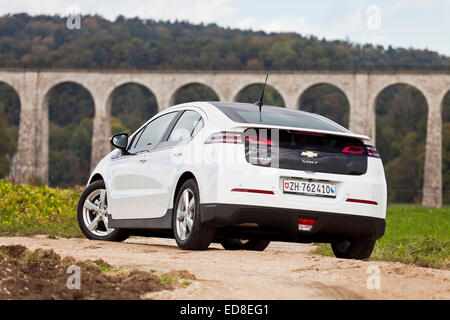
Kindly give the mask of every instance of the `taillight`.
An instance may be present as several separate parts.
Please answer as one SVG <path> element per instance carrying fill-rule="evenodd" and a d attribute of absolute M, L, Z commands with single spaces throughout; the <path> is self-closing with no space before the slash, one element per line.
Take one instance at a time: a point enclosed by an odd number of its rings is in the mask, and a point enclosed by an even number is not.
<path fill-rule="evenodd" d="M 238 144 L 243 143 L 242 134 L 243 133 L 235 132 L 229 132 L 223 131 L 225 132 L 221 132 L 213 133 L 205 142 L 205 144 L 218 143 L 229 143 Z"/>
<path fill-rule="evenodd" d="M 273 137 L 271 130 L 266 129 L 250 128 L 245 131 L 245 152 L 247 161 L 252 164 L 262 166 L 270 166 L 272 162 L 272 149 L 276 144 Z"/>
<path fill-rule="evenodd" d="M 342 151 L 343 153 L 356 154 L 360 155 L 364 153 L 364 151 L 365 151 L 363 146 L 356 146 L 352 145 L 350 146 L 346 146 Z"/>
<path fill-rule="evenodd" d="M 265 145 L 272 146 L 273 144 L 273 142 L 269 139 L 267 137 L 254 135 L 246 135 L 245 140 L 245 141 L 251 143 L 249 144 Z"/>
<path fill-rule="evenodd" d="M 381 158 L 378 152 L 375 147 L 371 146 L 365 146 L 367 151 L 368 156 L 371 157 L 377 158 Z"/>

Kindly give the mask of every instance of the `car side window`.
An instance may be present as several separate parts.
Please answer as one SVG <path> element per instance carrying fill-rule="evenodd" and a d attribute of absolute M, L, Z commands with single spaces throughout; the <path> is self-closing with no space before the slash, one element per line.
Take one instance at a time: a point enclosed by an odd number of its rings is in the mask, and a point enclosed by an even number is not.
<path fill-rule="evenodd" d="M 145 129 L 147 127 L 143 127 L 135 134 L 134 134 L 132 138 L 129 142 L 128 148 L 127 149 L 128 151 L 132 151 L 135 147 L 140 136 Z"/>
<path fill-rule="evenodd" d="M 168 138 L 169 145 L 174 145 L 189 141 L 203 127 L 203 121 L 201 115 L 197 112 L 190 110 L 185 110 L 181 116 L 178 120 L 171 132 Z"/>
<path fill-rule="evenodd" d="M 192 136 L 193 137 L 204 127 L 204 123 L 203 119 L 200 119 L 200 120 L 195 127 L 193 131 Z"/>
<path fill-rule="evenodd" d="M 137 152 L 145 150 L 149 150 L 153 149 L 158 145 L 167 129 L 177 114 L 177 112 L 172 112 L 161 116 L 148 123 L 146 127 L 144 128 L 142 133 L 138 139 L 131 148 L 131 151 Z"/>

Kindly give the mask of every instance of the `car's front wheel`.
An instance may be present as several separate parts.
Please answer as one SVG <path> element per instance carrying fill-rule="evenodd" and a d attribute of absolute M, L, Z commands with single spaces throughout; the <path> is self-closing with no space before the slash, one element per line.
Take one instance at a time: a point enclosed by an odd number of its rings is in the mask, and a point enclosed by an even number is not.
<path fill-rule="evenodd" d="M 128 234 L 123 230 L 111 228 L 108 227 L 108 211 L 106 191 L 105 185 L 103 181 L 96 181 L 89 185 L 84 191 L 80 197 L 77 208 L 77 218 L 79 226 L 84 235 L 89 239 L 95 240 L 112 241 L 122 241 L 128 238 Z"/>
<path fill-rule="evenodd" d="M 271 242 L 267 240 L 260 240 L 254 239 L 246 240 L 230 238 L 226 238 L 221 241 L 221 243 L 222 247 L 227 250 L 243 250 L 258 251 L 264 251 L 269 244 Z"/>
<path fill-rule="evenodd" d="M 369 240 L 365 241 L 361 240 L 343 240 L 343 241 L 331 243 L 332 249 L 334 253 L 337 258 L 352 259 L 356 259 L 360 260 L 367 259 L 371 256 L 376 242 L 375 240 Z"/>
<path fill-rule="evenodd" d="M 188 250 L 204 250 L 208 248 L 214 237 L 215 230 L 209 226 L 201 223 L 200 216 L 200 202 L 198 186 L 194 179 L 189 179 L 183 184 L 179 190 L 174 204 L 173 225 L 174 235 L 177 243 L 180 248 Z"/>

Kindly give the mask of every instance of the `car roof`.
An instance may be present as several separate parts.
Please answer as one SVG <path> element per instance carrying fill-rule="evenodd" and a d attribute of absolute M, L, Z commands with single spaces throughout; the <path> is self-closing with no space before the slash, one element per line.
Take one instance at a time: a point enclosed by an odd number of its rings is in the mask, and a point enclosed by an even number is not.
<path fill-rule="evenodd" d="M 256 104 L 239 102 L 215 101 L 195 101 L 193 102 L 189 102 L 173 106 L 167 109 L 175 111 L 187 107 L 200 107 L 204 112 L 209 113 L 211 112 L 218 113 L 223 116 L 228 120 L 239 123 L 250 123 L 238 115 L 238 111 L 249 111 L 258 113 L 259 108 Z M 261 109 L 261 111 L 264 115 L 264 111 L 283 113 L 287 115 L 291 115 L 302 116 L 306 118 L 311 118 L 321 119 L 326 122 L 331 123 L 337 128 L 343 131 L 349 132 L 349 130 L 328 118 L 325 117 L 318 114 L 296 109 L 290 109 L 288 108 L 264 104 Z"/>
<path fill-rule="evenodd" d="M 251 103 L 234 102 L 212 101 L 194 101 L 183 103 L 169 107 L 163 110 L 156 115 L 192 108 L 197 108 L 203 111 L 216 127 L 220 127 L 227 130 L 230 126 L 234 128 L 240 125 L 248 126 L 253 124 L 258 126 L 270 128 L 274 127 L 285 128 L 289 130 L 295 130 L 302 127 L 296 126 L 288 126 L 280 124 L 270 124 L 272 123 L 263 124 L 258 121 L 257 122 L 253 122 L 240 118 L 237 111 L 250 111 L 258 113 L 258 106 Z M 277 114 L 281 112 L 287 115 L 295 113 L 298 117 L 302 115 L 306 118 L 315 118 L 332 124 L 339 131 L 323 129 L 314 129 L 307 126 L 306 127 L 309 131 L 326 132 L 337 135 L 354 136 L 361 139 L 370 140 L 369 137 L 353 133 L 351 131 L 335 122 L 321 115 L 305 111 L 269 105 L 263 105 L 262 109 L 263 115 L 265 110 L 275 111 Z"/>

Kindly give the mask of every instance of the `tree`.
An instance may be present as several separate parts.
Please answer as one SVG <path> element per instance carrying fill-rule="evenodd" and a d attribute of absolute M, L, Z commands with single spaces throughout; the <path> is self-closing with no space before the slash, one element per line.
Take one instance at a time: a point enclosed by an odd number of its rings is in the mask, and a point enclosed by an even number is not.
<path fill-rule="evenodd" d="M 240 91 L 237 96 L 236 101 L 241 102 L 253 103 L 257 102 L 260 98 L 263 87 L 263 84 L 254 84 L 247 87 Z M 266 85 L 264 96 L 264 104 L 282 107 L 286 107 L 282 97 L 278 91 L 269 85 Z"/>
<path fill-rule="evenodd" d="M 185 22 L 168 22 L 119 17 L 113 22 L 98 16 L 83 16 L 83 30 L 68 30 L 65 26 L 65 18 L 57 16 L 30 16 L 26 14 L 15 14 L 0 17 L 0 67 L 31 67 L 36 68 L 49 67 L 76 68 L 183 69 L 249 69 L 308 70 L 323 69 L 329 70 L 416 69 L 450 69 L 450 58 L 428 50 L 399 49 L 376 47 L 369 44 L 356 45 L 346 41 L 335 41 L 319 40 L 314 37 L 305 38 L 295 33 L 267 33 L 222 28 L 215 25 L 195 25 Z"/>
<path fill-rule="evenodd" d="M 422 93 L 413 87 L 405 85 L 397 85 L 385 89 L 376 100 L 376 127 L 377 148 L 383 161 L 388 185 L 388 198 L 390 202 L 413 202 L 420 203 L 421 199 L 423 182 L 423 172 L 425 153 L 425 145 L 427 110 L 427 105 Z"/>
<path fill-rule="evenodd" d="M 5 177 L 10 173 L 11 169 L 12 159 L 16 151 L 17 146 L 17 142 L 15 136 L 14 129 L 9 126 L 6 120 L 4 113 L 4 105 L 0 102 L 0 137 L 2 137 L 2 141 L 0 144 L 0 178 Z"/>
<path fill-rule="evenodd" d="M 344 92 L 334 86 L 327 84 L 320 84 L 310 88 L 301 96 L 300 103 L 300 109 L 306 111 L 320 114 L 334 121 L 343 126 L 348 128 L 349 122 L 349 103 Z"/>
<path fill-rule="evenodd" d="M 112 121 L 112 134 L 123 132 L 130 134 L 140 127 L 143 123 L 157 113 L 158 108 L 155 97 L 148 89 L 140 85 L 133 83 L 128 83 L 114 90 L 111 107 L 111 114 L 114 118 Z"/>
<path fill-rule="evenodd" d="M 216 93 L 210 88 L 204 85 L 196 83 L 193 83 L 180 88 L 176 94 L 174 104 L 178 104 L 186 102 L 195 101 L 218 101 L 219 99 Z"/>

